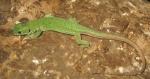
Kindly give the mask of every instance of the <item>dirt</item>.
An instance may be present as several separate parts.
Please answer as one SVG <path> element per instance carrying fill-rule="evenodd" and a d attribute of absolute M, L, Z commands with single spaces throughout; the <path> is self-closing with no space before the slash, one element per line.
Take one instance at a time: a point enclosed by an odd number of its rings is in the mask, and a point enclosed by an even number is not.
<path fill-rule="evenodd" d="M 0 79 L 150 79 L 150 69 L 149 65 L 150 53 L 150 26 L 150 0 L 0 0 Z M 130 76 L 108 75 L 107 73 L 119 74 L 125 71 L 129 73 L 138 72 L 140 69 L 142 62 L 135 59 L 135 57 L 138 57 L 134 48 L 127 44 L 123 42 L 111 40 L 102 39 L 94 38 L 89 36 L 83 35 L 82 38 L 91 42 L 91 46 L 87 48 L 83 48 L 76 44 L 74 37 L 67 35 L 55 32 L 48 31 L 43 33 L 39 38 L 26 40 L 22 37 L 18 36 L 14 36 L 11 31 L 17 21 L 24 22 L 36 19 L 43 17 L 48 14 L 53 15 L 57 17 L 66 18 L 75 18 L 80 24 L 95 30 L 100 31 L 119 34 L 131 40 L 135 43 L 141 48 L 146 59 L 146 67 L 145 72 L 139 75 L 134 76 Z"/>

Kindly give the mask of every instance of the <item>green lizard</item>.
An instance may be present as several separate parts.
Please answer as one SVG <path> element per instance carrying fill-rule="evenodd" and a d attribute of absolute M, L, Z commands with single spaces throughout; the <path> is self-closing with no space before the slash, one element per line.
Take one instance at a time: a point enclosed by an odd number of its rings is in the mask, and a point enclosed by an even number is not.
<path fill-rule="evenodd" d="M 45 31 L 50 31 L 48 30 L 58 32 L 70 35 L 73 35 L 75 37 L 77 44 L 78 44 L 84 47 L 88 47 L 90 43 L 87 41 L 81 39 L 81 34 L 88 35 L 94 37 L 108 39 L 117 40 L 122 41 L 127 43 L 133 47 L 135 48 L 138 53 L 138 54 L 141 58 L 142 63 L 143 63 L 141 68 L 139 72 L 129 73 L 124 74 L 127 75 L 137 75 L 143 73 L 145 71 L 146 61 L 141 49 L 134 43 L 128 39 L 124 37 L 122 37 L 118 35 L 111 34 L 109 33 L 99 32 L 83 26 L 79 24 L 76 20 L 72 19 L 65 19 L 52 16 L 48 16 L 50 17 L 44 17 L 37 20 L 33 20 L 26 23 L 22 23 L 16 24 L 13 30 L 14 35 L 22 35 L 27 37 L 28 38 L 35 38 L 41 35 L 41 33 Z"/>

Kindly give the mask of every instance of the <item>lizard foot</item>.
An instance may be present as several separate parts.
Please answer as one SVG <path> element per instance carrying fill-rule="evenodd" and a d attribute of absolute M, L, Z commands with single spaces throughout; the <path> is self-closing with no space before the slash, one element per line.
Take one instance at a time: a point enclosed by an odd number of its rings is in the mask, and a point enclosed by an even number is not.
<path fill-rule="evenodd" d="M 85 48 L 90 46 L 90 43 L 88 41 L 82 40 L 78 40 L 76 41 L 81 47 Z"/>
<path fill-rule="evenodd" d="M 81 45 L 79 46 L 86 48 L 84 47 L 89 47 L 90 43 L 88 41 L 84 40 L 81 39 L 81 35 L 80 34 L 76 34 L 75 37 L 77 44 Z"/>

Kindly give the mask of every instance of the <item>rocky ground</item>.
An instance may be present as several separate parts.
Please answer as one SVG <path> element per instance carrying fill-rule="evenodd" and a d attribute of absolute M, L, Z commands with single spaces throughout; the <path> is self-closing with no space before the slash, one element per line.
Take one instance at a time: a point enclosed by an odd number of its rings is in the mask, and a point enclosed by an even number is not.
<path fill-rule="evenodd" d="M 150 79 L 150 68 L 149 64 L 150 54 L 150 2 L 149 0 L 0 0 L 0 79 Z M 147 66 L 145 72 L 139 75 L 134 76 L 130 76 L 108 75 L 107 73 L 119 74 L 125 71 L 129 73 L 138 72 L 141 66 L 141 62 L 136 60 L 137 55 L 135 49 L 129 45 L 123 42 L 111 40 L 101 39 L 95 38 L 88 36 L 83 35 L 83 39 L 87 40 L 91 42 L 91 46 L 87 48 L 83 48 L 76 44 L 74 37 L 67 35 L 55 32 L 44 32 L 43 35 L 36 39 L 25 40 L 23 37 L 18 36 L 14 36 L 11 31 L 17 21 L 23 22 L 32 20 L 37 19 L 43 17 L 48 14 L 50 14 L 58 17 L 65 18 L 74 18 L 82 25 L 86 26 L 95 30 L 100 31 L 114 33 L 119 34 L 131 40 L 137 44 L 141 48 L 146 59 Z"/>

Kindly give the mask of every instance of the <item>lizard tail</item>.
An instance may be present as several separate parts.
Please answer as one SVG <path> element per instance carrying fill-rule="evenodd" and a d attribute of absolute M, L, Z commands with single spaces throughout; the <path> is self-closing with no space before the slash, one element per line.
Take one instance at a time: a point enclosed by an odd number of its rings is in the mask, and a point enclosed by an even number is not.
<path fill-rule="evenodd" d="M 140 71 L 136 72 L 135 71 L 132 73 L 124 73 L 120 74 L 122 73 L 118 74 L 113 74 L 109 73 L 107 74 L 114 75 L 125 75 L 130 76 L 142 74 L 145 70 L 146 68 L 146 60 L 143 53 L 142 52 L 142 51 L 138 45 L 137 45 L 133 42 L 126 38 L 121 36 L 108 33 L 100 32 L 96 32 L 91 30 L 89 35 L 89 31 L 86 33 L 84 34 L 88 34 L 87 35 L 96 37 L 105 39 L 109 39 L 122 41 L 128 44 L 134 48 L 136 49 L 137 53 L 141 58 L 142 63 L 143 63 L 140 69 Z"/>

